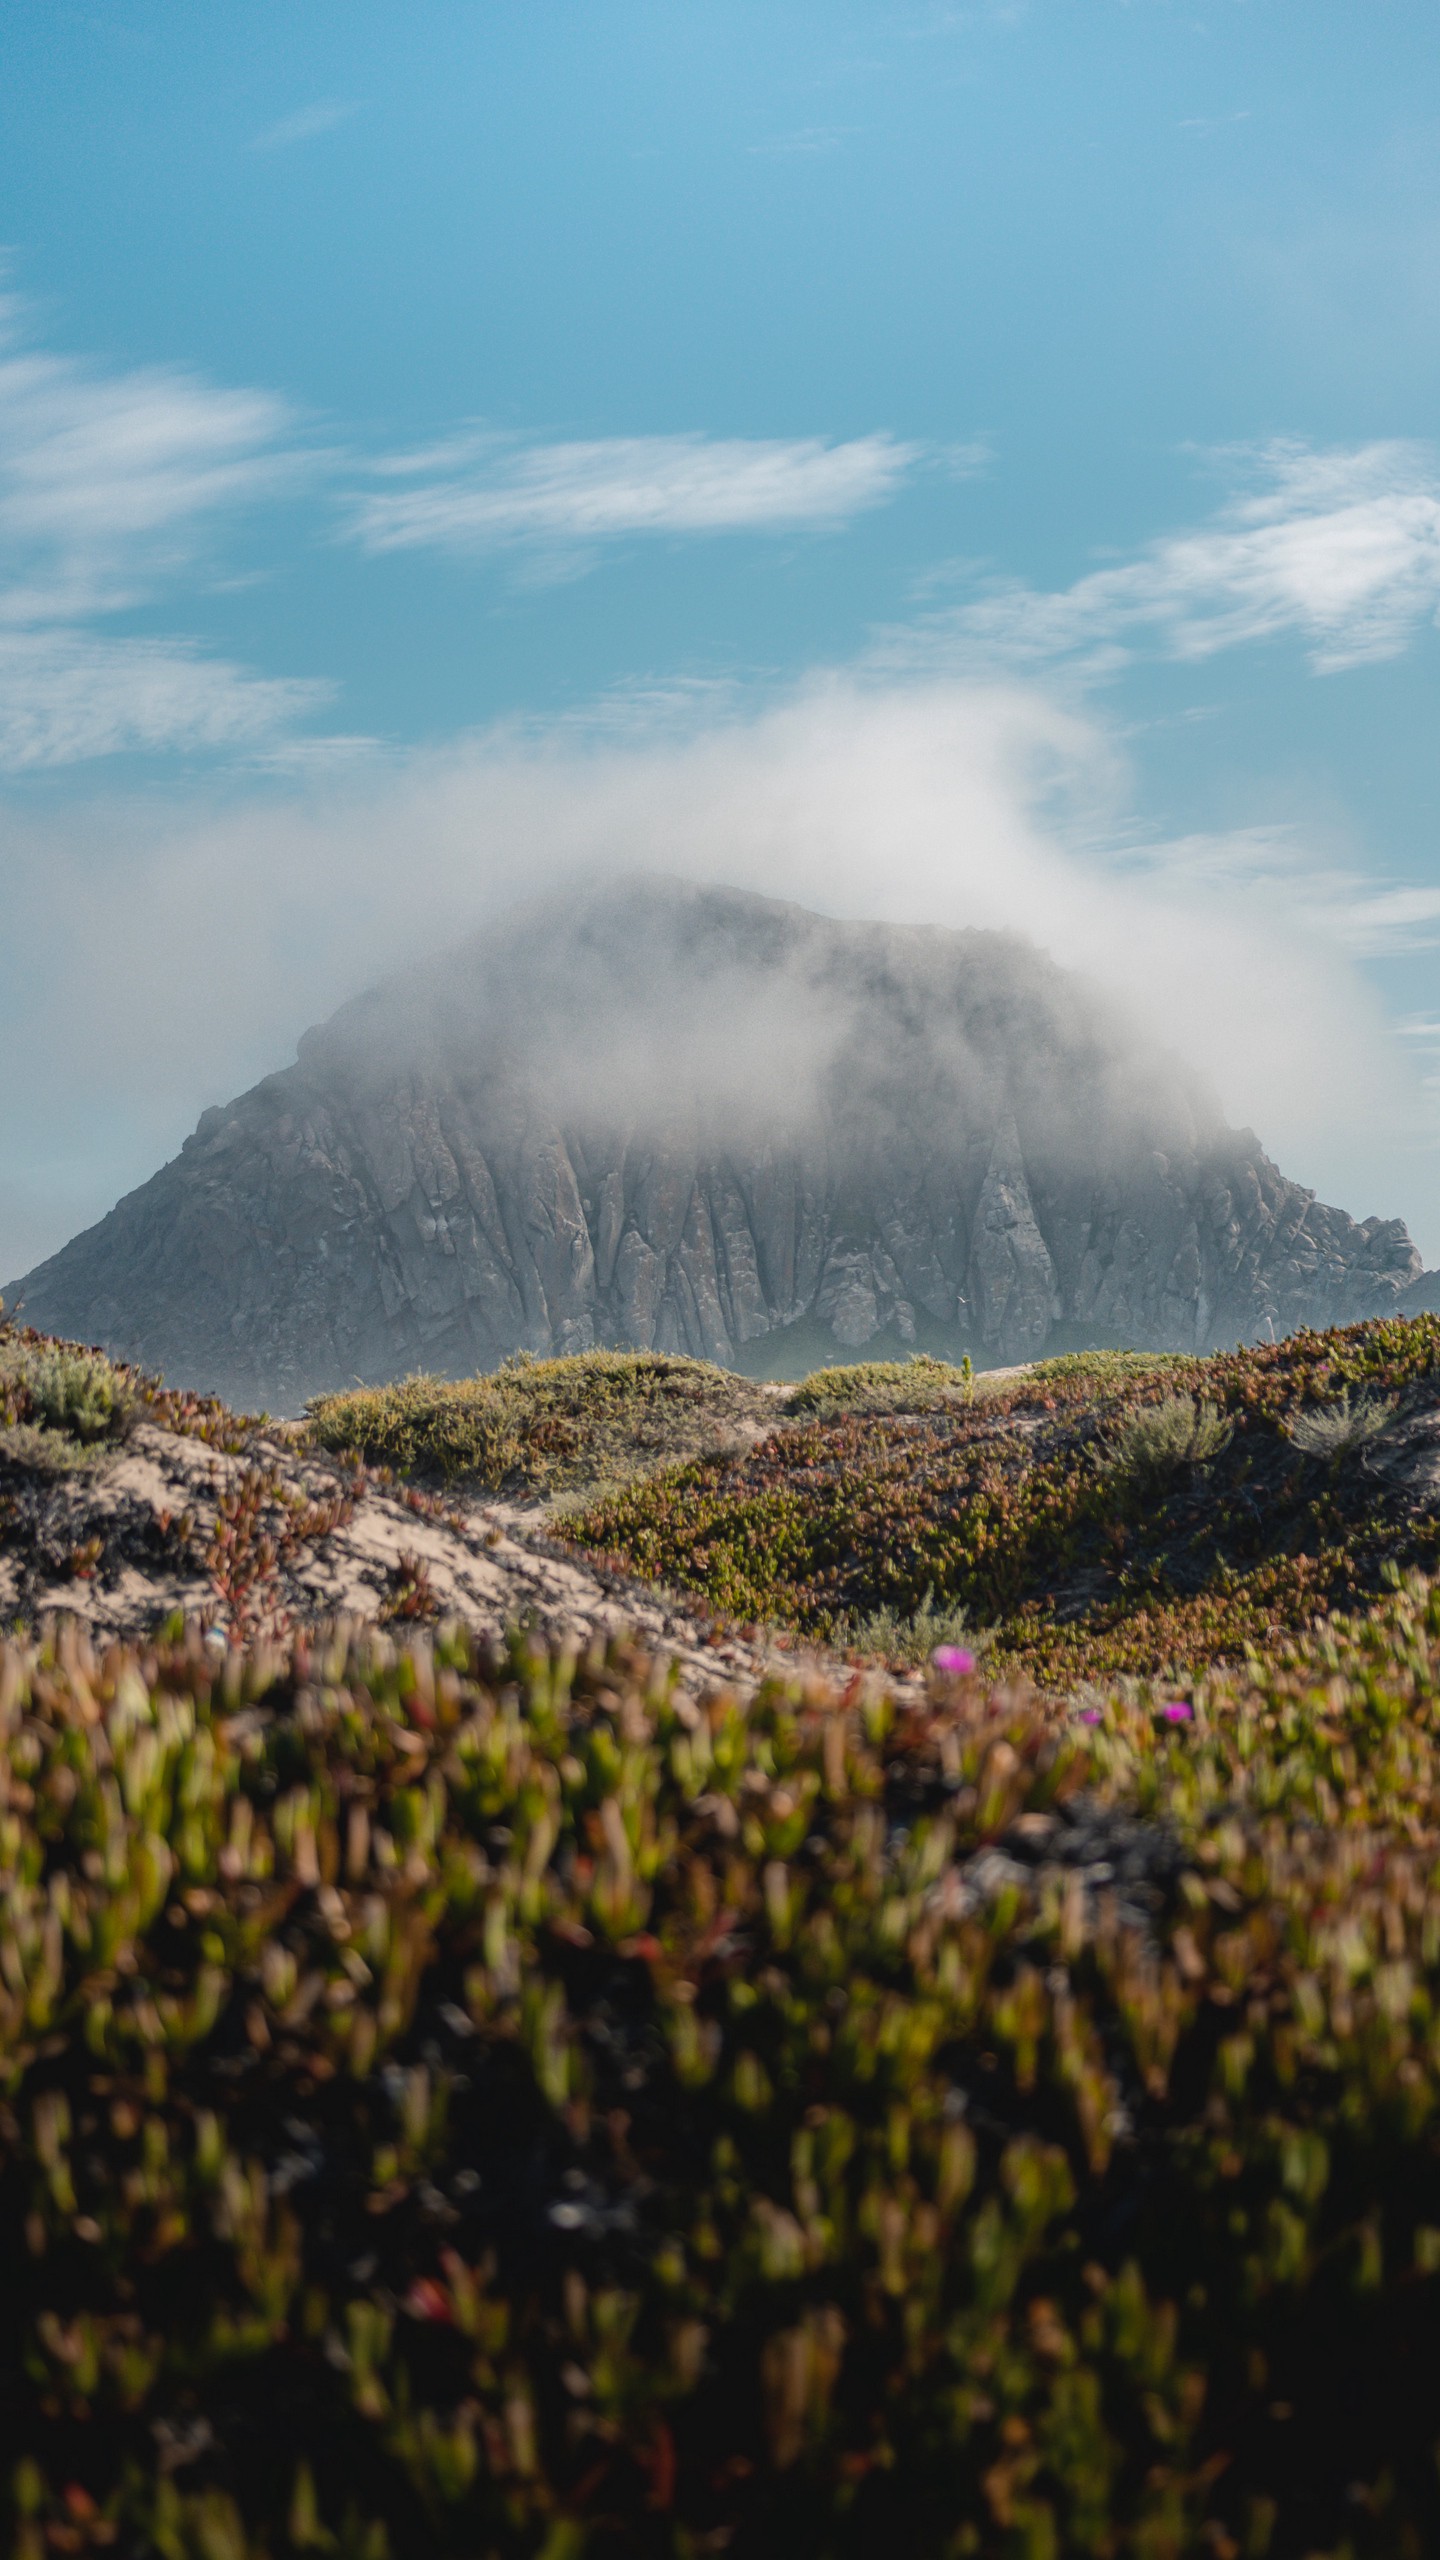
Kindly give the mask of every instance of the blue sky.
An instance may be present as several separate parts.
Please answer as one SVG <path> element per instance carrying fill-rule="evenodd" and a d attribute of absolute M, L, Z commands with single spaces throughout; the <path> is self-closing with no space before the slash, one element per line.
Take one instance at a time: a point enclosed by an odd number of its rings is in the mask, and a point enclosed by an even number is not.
<path fill-rule="evenodd" d="M 842 909 L 1015 925 L 1114 982 L 1118 999 L 1192 1055 L 1287 1168 L 1359 1213 L 1402 1214 L 1440 1262 L 1440 871 L 1435 816 L 1440 775 L 1440 49 L 1431 0 L 1017 0 L 1010 6 L 472 4 L 65 5 L 19 0 L 6 14 L 0 94 L 0 886 L 11 922 L 0 967 L 0 1271 L 24 1269 L 170 1154 L 203 1107 L 290 1056 L 298 1031 L 363 980 L 564 870 L 640 859 L 707 871 Z"/>

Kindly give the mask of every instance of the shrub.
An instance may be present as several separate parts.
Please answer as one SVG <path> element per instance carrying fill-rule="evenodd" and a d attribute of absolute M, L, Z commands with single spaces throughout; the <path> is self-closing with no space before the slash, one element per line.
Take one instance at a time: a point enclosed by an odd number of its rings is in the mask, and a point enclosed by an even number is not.
<path fill-rule="evenodd" d="M 0 1426 L 0 1459 L 13 1468 L 45 1478 L 95 1470 L 102 1462 L 106 1451 L 103 1446 L 85 1445 L 51 1429 L 28 1423 Z"/>
<path fill-rule="evenodd" d="M 1222 1452 L 1232 1438 L 1234 1426 L 1210 1400 L 1179 1393 L 1165 1396 L 1157 1403 L 1134 1410 L 1097 1452 L 1097 1463 L 1106 1475 L 1128 1481 L 1141 1491 L 1154 1491 L 1183 1468 L 1203 1466 Z"/>
<path fill-rule="evenodd" d="M 753 1432 L 776 1416 L 775 1396 L 765 1388 L 705 1362 L 674 1355 L 599 1350 L 551 1361 L 519 1356 L 495 1372 L 459 1382 L 419 1375 L 392 1386 L 356 1389 L 319 1398 L 308 1409 L 311 1434 L 319 1446 L 446 1482 L 465 1482 L 480 1491 L 544 1495 L 618 1481 L 733 1440 L 736 1429 Z"/>
<path fill-rule="evenodd" d="M 102 1352 L 40 1338 L 0 1324 L 0 1433 L 10 1457 L 32 1463 L 71 1464 L 84 1453 L 121 1439 L 134 1416 L 138 1399 L 131 1373 L 117 1367 Z"/>
<path fill-rule="evenodd" d="M 991 1630 L 976 1631 L 965 1609 L 935 1603 L 933 1590 L 928 1588 L 915 1611 L 907 1613 L 887 1605 L 867 1613 L 838 1613 L 831 1626 L 831 1641 L 839 1650 L 874 1657 L 906 1667 L 924 1666 L 944 1646 L 965 1647 L 978 1657 L 991 1639 Z"/>
<path fill-rule="evenodd" d="M 1038 1381 L 1070 1384 L 1079 1381 L 1095 1385 L 1175 1379 L 1202 1371 L 1204 1363 L 1193 1355 L 1161 1353 L 1129 1349 L 1105 1348 L 1051 1355 L 1028 1365 L 1027 1375 Z"/>
<path fill-rule="evenodd" d="M 951 1403 L 967 1400 L 975 1391 L 975 1377 L 968 1354 L 959 1366 L 920 1352 L 901 1362 L 868 1362 L 822 1368 L 811 1373 L 789 1394 L 784 1409 L 788 1415 L 824 1421 L 844 1415 L 902 1414 L 935 1411 Z"/>
<path fill-rule="evenodd" d="M 1299 1411 L 1287 1424 L 1288 1438 L 1305 1454 L 1333 1465 L 1359 1453 L 1382 1433 L 1395 1411 L 1397 1398 L 1362 1390 L 1352 1398 L 1347 1386 L 1332 1403 Z"/>
<path fill-rule="evenodd" d="M 33 1356 L 25 1380 L 34 1419 L 43 1426 L 88 1444 L 116 1436 L 132 1408 L 132 1400 L 110 1362 L 100 1353 L 88 1353 L 59 1345 L 53 1350 Z"/>

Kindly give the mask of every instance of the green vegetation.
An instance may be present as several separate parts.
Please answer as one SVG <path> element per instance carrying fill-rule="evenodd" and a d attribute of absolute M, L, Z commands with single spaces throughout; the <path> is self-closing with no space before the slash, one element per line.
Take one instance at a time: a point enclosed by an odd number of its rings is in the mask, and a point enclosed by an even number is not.
<path fill-rule="evenodd" d="M 564 1525 L 570 1539 L 635 1571 L 700 1593 L 714 1609 L 741 1621 L 786 1623 L 836 1638 L 885 1610 L 908 1622 L 925 1599 L 997 1630 L 993 1663 L 1023 1666 L 1049 1687 L 1231 1658 L 1377 1593 L 1394 1570 L 1434 1562 L 1440 1534 L 1428 1467 L 1411 1476 L 1372 1464 L 1380 1430 L 1440 1411 L 1440 1319 L 1379 1322 L 1187 1362 L 1082 1354 L 925 1405 L 932 1373 L 918 1362 L 916 1401 L 877 1408 L 874 1371 L 825 1372 L 790 1399 L 797 1418 L 739 1456 L 706 1458 L 604 1498 Z"/>
<path fill-rule="evenodd" d="M 977 1654 L 989 1643 L 989 1631 L 976 1631 L 963 1610 L 938 1606 L 929 1590 L 911 1614 L 887 1606 L 863 1615 L 836 1618 L 831 1638 L 839 1650 L 907 1667 L 922 1667 L 931 1661 L 939 1647 L 963 1647 Z"/>
<path fill-rule="evenodd" d="M 1110 1440 L 1096 1451 L 1097 1464 L 1112 1477 L 1130 1482 L 1142 1495 L 1159 1493 L 1184 1469 L 1204 1466 L 1223 1451 L 1233 1436 L 1234 1426 L 1211 1401 L 1176 1392 L 1126 1414 Z"/>
<path fill-rule="evenodd" d="M 947 1646 L 984 1651 L 985 1676 L 771 1681 L 754 1700 L 695 1703 L 633 1651 L 347 1628 L 220 1650 L 194 1633 L 94 1656 L 72 1626 L 0 1651 L 0 2539 L 18 2560 L 107 2551 L 121 2560 L 777 2560 L 1069 2560 L 1420 2560 L 1440 2532 L 1440 1589 L 1409 1568 L 1440 1544 L 1430 1479 L 1440 1424 L 1440 1320 L 1423 1317 L 1187 1362 L 1086 1355 L 987 1380 L 926 1358 L 817 1372 L 786 1398 L 695 1362 L 606 1354 L 323 1402 L 315 1437 L 415 1473 L 546 1493 L 612 1484 L 566 1532 L 741 1616 L 792 1622 L 917 1669 Z M 96 1355 L 0 1325 L 0 1450 L 9 1468 L 103 1461 L 136 1417 L 236 1448 L 249 1426 Z M 300 1537 L 320 1512 L 253 1467 L 221 1505 L 213 1557 L 234 1628 L 265 1624 L 242 1590 L 273 1502 Z M 1285 1632 L 1357 1598 L 1371 1614 Z M 1203 1677 L 1113 1678 L 1191 1661 Z"/>
<path fill-rule="evenodd" d="M 540 1361 L 521 1355 L 494 1373 L 459 1382 L 421 1376 L 384 1388 L 360 1388 L 318 1399 L 308 1415 L 318 1445 L 408 1473 L 497 1494 L 552 1494 L 625 1481 L 637 1474 L 733 1441 L 776 1415 L 776 1399 L 762 1387 L 705 1362 L 661 1354 L 594 1351 L 566 1359 Z"/>
<path fill-rule="evenodd" d="M 1381 1434 L 1394 1414 L 1396 1398 L 1377 1396 L 1362 1390 L 1352 1401 L 1348 1388 L 1331 1404 L 1300 1412 L 1288 1426 L 1290 1439 L 1306 1454 L 1334 1464 L 1356 1455 Z"/>
<path fill-rule="evenodd" d="M 43 1476 L 99 1467 L 122 1445 L 135 1421 L 144 1419 L 168 1430 L 232 1452 L 241 1450 L 268 1416 L 237 1416 L 213 1397 L 165 1387 L 161 1379 L 93 1348 L 55 1339 L 8 1319 L 0 1299 L 0 1468 Z"/>
<path fill-rule="evenodd" d="M 1068 1383 L 1086 1379 L 1099 1384 L 1143 1378 L 1157 1380 L 1181 1380 L 1204 1369 L 1204 1362 L 1192 1355 L 1157 1353 L 1127 1349 L 1103 1349 L 1061 1354 L 1029 1364 L 1027 1374 L 1036 1381 Z"/>
<path fill-rule="evenodd" d="M 517 1354 L 496 1371 L 459 1381 L 421 1375 L 385 1387 L 358 1387 L 316 1399 L 308 1410 L 309 1437 L 321 1448 L 410 1476 L 487 1493 L 555 1498 L 612 1489 L 703 1454 L 727 1457 L 785 1419 L 832 1420 L 845 1415 L 914 1415 L 963 1407 L 1000 1391 L 1006 1382 L 926 1354 L 816 1369 L 797 1384 L 766 1383 L 681 1355 L 595 1350 L 555 1360 Z M 1104 1352 L 1046 1364 L 1034 1374 L 1099 1379 L 1164 1373 L 1178 1364 Z"/>
<path fill-rule="evenodd" d="M 893 2547 L 919 2560 L 1159 2560 L 1184 2554 L 1401 2560 L 1440 2548 L 1440 2148 L 1440 1595 L 1416 1580 L 1359 1623 L 1177 1700 L 1137 1686 L 1077 1713 L 936 1680 L 914 1705 L 796 1685 L 696 1708 L 641 1660 L 371 1635 L 216 1656 L 198 1641 L 93 1660 L 76 1640 L 0 1652 L 0 2488 L 15 2560 L 108 2550 L 127 2560 L 473 2560 L 866 2560 Z"/>
<path fill-rule="evenodd" d="M 1432 1497 L 1376 1473 L 1367 1459 L 1389 1426 L 1440 1398 L 1440 1321 L 1422 1316 L 1201 1359 L 1107 1352 L 1066 1355 L 1017 1374 L 975 1374 L 929 1355 L 822 1368 L 784 1393 L 678 1356 L 597 1352 L 562 1361 L 517 1360 L 493 1375 L 459 1383 L 427 1379 L 321 1399 L 310 1422 L 319 1444 L 437 1482 L 566 1500 L 563 1534 L 630 1571 L 696 1592 L 717 1612 L 744 1622 L 790 1625 L 860 1653 L 911 1663 L 962 1625 L 994 1630 L 994 1663 L 1021 1666 L 1050 1687 L 1232 1657 L 1378 1592 L 1388 1570 L 1433 1562 L 1440 1538 Z"/>
<path fill-rule="evenodd" d="M 872 1362 L 821 1368 L 808 1375 L 787 1397 L 785 1412 L 822 1421 L 846 1414 L 918 1413 L 937 1410 L 970 1400 L 977 1384 L 968 1358 L 958 1366 L 921 1353 L 901 1362 Z"/>
<path fill-rule="evenodd" d="M 56 1474 L 92 1462 L 123 1438 L 135 1411 L 137 1394 L 132 1374 L 98 1351 L 49 1340 L 0 1322 L 0 1457 Z"/>

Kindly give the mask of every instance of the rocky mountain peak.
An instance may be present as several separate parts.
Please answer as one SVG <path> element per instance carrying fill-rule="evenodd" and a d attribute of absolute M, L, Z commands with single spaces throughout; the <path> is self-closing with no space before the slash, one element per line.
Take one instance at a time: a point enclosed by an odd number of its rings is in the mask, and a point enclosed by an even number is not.
<path fill-rule="evenodd" d="M 86 1338 L 239 1401 L 289 1409 L 322 1388 L 424 1368 L 466 1374 L 519 1349 L 560 1353 L 602 1342 L 680 1350 L 732 1364 L 805 1365 L 824 1352 L 920 1345 L 990 1363 L 1096 1342 L 1188 1350 L 1395 1309 L 1420 1277 L 1420 1260 L 1400 1220 L 1356 1222 L 1281 1175 L 1251 1132 L 1230 1130 L 1202 1081 L 1122 1020 L 1112 998 L 1012 936 L 851 923 L 728 889 L 635 878 L 528 910 L 358 997 L 303 1037 L 296 1062 L 202 1119 L 177 1158 L 19 1286 L 30 1322 Z"/>

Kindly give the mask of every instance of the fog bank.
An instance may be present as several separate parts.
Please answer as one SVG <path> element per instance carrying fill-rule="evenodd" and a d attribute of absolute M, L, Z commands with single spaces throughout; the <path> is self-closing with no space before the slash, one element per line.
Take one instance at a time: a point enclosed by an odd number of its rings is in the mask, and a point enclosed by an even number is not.
<path fill-rule="evenodd" d="M 83 1198 L 92 1217 L 174 1150 L 201 1110 L 288 1061 L 303 1030 L 376 978 L 475 931 L 520 899 L 642 869 L 756 889 L 837 915 L 1012 930 L 1106 983 L 1129 1014 L 1208 1077 L 1231 1121 L 1255 1127 L 1284 1170 L 1354 1212 L 1407 1216 L 1429 1262 L 1440 1258 L 1440 1220 L 1427 1212 L 1429 1124 L 1419 1082 L 1355 961 L 1324 934 L 1299 850 L 1286 869 L 1254 860 L 1245 840 L 1140 847 L 1125 762 L 1105 726 L 1031 686 L 818 679 L 759 712 L 703 696 L 623 706 L 607 718 L 498 729 L 434 751 L 362 757 L 162 811 L 136 798 L 6 816 L 3 842 L 9 936 L 0 1071 L 7 1104 L 0 1170 L 0 1271 L 19 1271 L 66 1239 Z"/>

